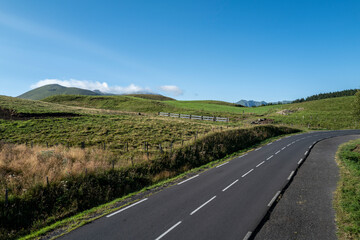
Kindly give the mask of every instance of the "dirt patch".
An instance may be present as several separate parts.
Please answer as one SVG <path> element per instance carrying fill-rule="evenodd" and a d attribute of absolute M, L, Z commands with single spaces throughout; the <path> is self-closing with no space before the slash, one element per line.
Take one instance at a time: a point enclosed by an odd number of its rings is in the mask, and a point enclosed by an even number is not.
<path fill-rule="evenodd" d="M 276 112 L 277 114 L 284 115 L 289 115 L 295 112 L 304 110 L 304 108 L 298 108 L 294 110 L 285 109 L 277 112 Z"/>
<path fill-rule="evenodd" d="M 352 151 L 355 152 L 360 153 L 360 145 L 357 145 L 355 149 Z"/>
<path fill-rule="evenodd" d="M 275 121 L 273 119 L 261 118 L 263 119 L 258 119 L 250 123 L 253 124 L 271 124 Z"/>
<path fill-rule="evenodd" d="M 16 110 L 1 108 L 0 106 L 0 119 L 11 120 L 25 120 L 37 118 L 39 119 L 43 118 L 62 117 L 73 117 L 80 116 L 79 114 L 69 113 L 64 112 L 52 113 L 19 113 L 15 111 Z"/>

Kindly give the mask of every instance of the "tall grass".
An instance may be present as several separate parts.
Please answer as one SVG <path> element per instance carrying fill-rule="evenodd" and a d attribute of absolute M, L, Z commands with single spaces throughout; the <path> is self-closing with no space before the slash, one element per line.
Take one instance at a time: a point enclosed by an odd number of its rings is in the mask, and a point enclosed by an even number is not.
<path fill-rule="evenodd" d="M 0 192 L 4 192 L 5 188 L 9 189 L 9 194 L 14 195 L 21 195 L 30 188 L 38 184 L 45 184 L 49 182 L 59 181 L 65 177 L 71 175 L 77 175 L 86 172 L 90 173 L 96 171 L 109 169 L 114 155 L 109 151 L 96 148 L 89 148 L 85 149 L 77 148 L 68 148 L 64 146 L 55 146 L 50 148 L 46 148 L 42 146 L 35 145 L 32 147 L 24 145 L 7 144 L 0 142 Z M 128 165 L 124 162 L 122 163 L 118 162 L 116 167 Z"/>

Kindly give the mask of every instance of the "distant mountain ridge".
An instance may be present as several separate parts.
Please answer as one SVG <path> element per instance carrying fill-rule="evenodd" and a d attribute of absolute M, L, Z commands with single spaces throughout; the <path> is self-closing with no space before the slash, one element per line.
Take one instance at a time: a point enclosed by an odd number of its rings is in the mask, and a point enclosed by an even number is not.
<path fill-rule="evenodd" d="M 26 99 L 31 100 L 43 100 L 43 99 L 58 95 L 71 95 L 92 96 L 114 96 L 117 94 L 106 93 L 96 90 L 93 91 L 79 88 L 71 87 L 65 87 L 58 84 L 49 84 L 29 91 L 25 93 L 18 96 L 18 98 Z M 131 96 L 148 99 L 158 100 L 162 101 L 169 100 L 176 100 L 159 94 L 154 94 L 142 91 L 138 92 L 133 94 L 123 94 L 126 95 Z"/>
<path fill-rule="evenodd" d="M 252 107 L 256 106 L 267 105 L 267 102 L 263 101 L 246 100 L 241 100 L 237 102 L 236 103 L 236 104 L 241 105 L 247 107 Z"/>
<path fill-rule="evenodd" d="M 40 100 L 51 96 L 58 95 L 89 95 L 93 96 L 98 95 L 102 95 L 99 91 L 95 92 L 90 90 L 70 87 L 72 88 L 62 86 L 57 84 L 49 84 L 51 85 L 46 85 L 29 91 L 17 97 L 19 98 L 33 100 Z"/>

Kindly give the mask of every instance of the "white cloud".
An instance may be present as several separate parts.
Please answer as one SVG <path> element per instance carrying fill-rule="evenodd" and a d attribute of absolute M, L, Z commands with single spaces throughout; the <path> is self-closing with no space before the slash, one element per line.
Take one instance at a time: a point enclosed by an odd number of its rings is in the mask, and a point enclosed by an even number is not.
<path fill-rule="evenodd" d="M 183 91 L 178 87 L 174 85 L 164 85 L 166 86 L 161 86 L 160 89 L 162 91 L 175 96 L 178 96 L 183 94 Z"/>
<path fill-rule="evenodd" d="M 40 81 L 35 84 L 31 85 L 32 89 L 40 87 L 45 85 L 52 84 L 58 84 L 65 87 L 73 87 L 91 90 L 99 90 L 104 93 L 121 94 L 145 93 L 152 93 L 152 90 L 148 88 L 143 88 L 138 86 L 134 84 L 130 84 L 130 85 L 125 87 L 119 86 L 110 86 L 105 82 L 91 81 L 71 79 L 69 80 L 49 79 L 45 79 Z"/>

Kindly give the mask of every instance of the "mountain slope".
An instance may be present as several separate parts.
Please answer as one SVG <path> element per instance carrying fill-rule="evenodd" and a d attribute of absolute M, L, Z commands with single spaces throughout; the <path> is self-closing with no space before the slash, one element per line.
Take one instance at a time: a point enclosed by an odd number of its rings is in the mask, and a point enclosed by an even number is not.
<path fill-rule="evenodd" d="M 268 104 L 264 101 L 260 101 L 248 100 L 241 100 L 239 101 L 235 104 L 241 105 L 247 107 L 252 107 L 257 106 L 266 105 Z"/>
<path fill-rule="evenodd" d="M 64 87 L 60 85 L 56 84 L 52 84 L 50 85 L 46 85 L 29 91 L 17 97 L 20 98 L 34 100 L 40 100 L 51 96 L 58 95 L 89 95 L 93 96 L 97 95 L 101 95 L 100 93 L 78 88 L 72 88 Z"/>

